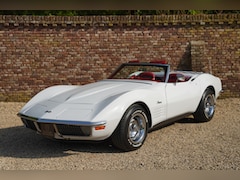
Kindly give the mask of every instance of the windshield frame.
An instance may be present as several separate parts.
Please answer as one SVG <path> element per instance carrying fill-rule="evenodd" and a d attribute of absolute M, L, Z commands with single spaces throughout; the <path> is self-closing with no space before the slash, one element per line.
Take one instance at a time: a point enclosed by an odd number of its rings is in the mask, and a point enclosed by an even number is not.
<path fill-rule="evenodd" d="M 164 82 L 168 82 L 168 79 L 170 71 L 170 65 L 168 64 L 151 63 L 150 63 L 124 63 L 120 65 L 107 79 L 117 79 L 119 78 L 114 78 L 114 76 L 115 76 L 124 68 L 126 68 L 126 66 L 147 66 L 158 67 L 163 68 L 164 74 L 164 78 L 165 76 Z"/>

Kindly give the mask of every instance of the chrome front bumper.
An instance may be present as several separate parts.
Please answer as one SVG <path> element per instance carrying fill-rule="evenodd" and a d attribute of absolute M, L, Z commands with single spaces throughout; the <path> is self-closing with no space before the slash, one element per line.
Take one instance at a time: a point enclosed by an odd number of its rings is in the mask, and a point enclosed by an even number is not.
<path fill-rule="evenodd" d="M 93 123 L 95 122 L 78 121 L 60 120 L 48 119 L 44 119 L 27 116 L 19 113 L 17 115 L 20 117 L 23 123 L 26 127 L 35 131 L 49 138 L 59 139 L 74 140 L 91 140 L 91 139 L 93 128 L 105 125 L 107 123 L 105 122 L 99 122 Z"/>

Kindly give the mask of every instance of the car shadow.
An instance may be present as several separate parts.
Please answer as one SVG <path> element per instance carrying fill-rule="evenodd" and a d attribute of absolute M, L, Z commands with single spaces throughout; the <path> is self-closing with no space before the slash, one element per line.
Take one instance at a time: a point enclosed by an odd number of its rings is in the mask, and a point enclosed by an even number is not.
<path fill-rule="evenodd" d="M 123 152 L 114 147 L 107 141 L 99 143 L 72 141 L 59 141 L 45 138 L 33 131 L 22 126 L 15 127 L 5 128 L 0 129 L 0 157 L 4 157 L 27 158 L 39 158 L 54 157 L 58 157 L 67 156 L 77 152 L 94 153 L 120 153 Z"/>
<path fill-rule="evenodd" d="M 191 117 L 186 117 L 188 118 L 179 119 L 181 120 L 176 121 L 176 123 L 187 124 L 194 124 L 201 123 L 195 120 L 195 119 Z"/>
<path fill-rule="evenodd" d="M 188 116 L 190 117 L 183 118 L 175 121 L 170 121 L 170 122 L 168 121 L 161 123 L 157 125 L 153 128 L 149 130 L 149 133 L 151 133 L 151 132 L 159 130 L 163 128 L 167 127 L 176 123 L 185 124 L 192 124 L 205 123 L 203 122 L 199 122 L 195 120 L 192 116 Z"/>

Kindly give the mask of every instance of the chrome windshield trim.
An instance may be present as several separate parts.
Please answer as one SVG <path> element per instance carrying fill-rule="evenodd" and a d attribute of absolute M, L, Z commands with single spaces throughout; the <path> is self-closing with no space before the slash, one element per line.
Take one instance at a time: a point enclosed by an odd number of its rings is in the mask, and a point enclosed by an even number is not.
<path fill-rule="evenodd" d="M 17 115 L 22 118 L 24 118 L 28 120 L 35 121 L 40 123 L 44 123 L 59 124 L 71 125 L 86 126 L 97 126 L 106 124 L 106 122 L 105 121 L 95 122 L 82 121 L 68 120 L 61 120 L 51 119 L 37 118 L 28 116 L 18 113 Z"/>

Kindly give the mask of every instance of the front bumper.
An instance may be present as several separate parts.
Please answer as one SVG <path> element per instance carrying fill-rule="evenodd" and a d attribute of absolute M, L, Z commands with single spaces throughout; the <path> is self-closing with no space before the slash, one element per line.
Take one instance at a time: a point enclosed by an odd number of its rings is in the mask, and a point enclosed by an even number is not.
<path fill-rule="evenodd" d="M 28 128 L 33 130 L 46 137 L 55 139 L 76 140 L 103 140 L 105 136 L 108 136 L 102 132 L 98 133 L 97 134 L 95 129 L 104 129 L 98 127 L 105 127 L 106 123 L 107 122 L 101 121 L 103 122 L 96 122 L 76 121 L 62 120 L 48 119 L 44 119 L 27 116 L 19 113 L 17 115 L 20 117 L 24 125 Z"/>

